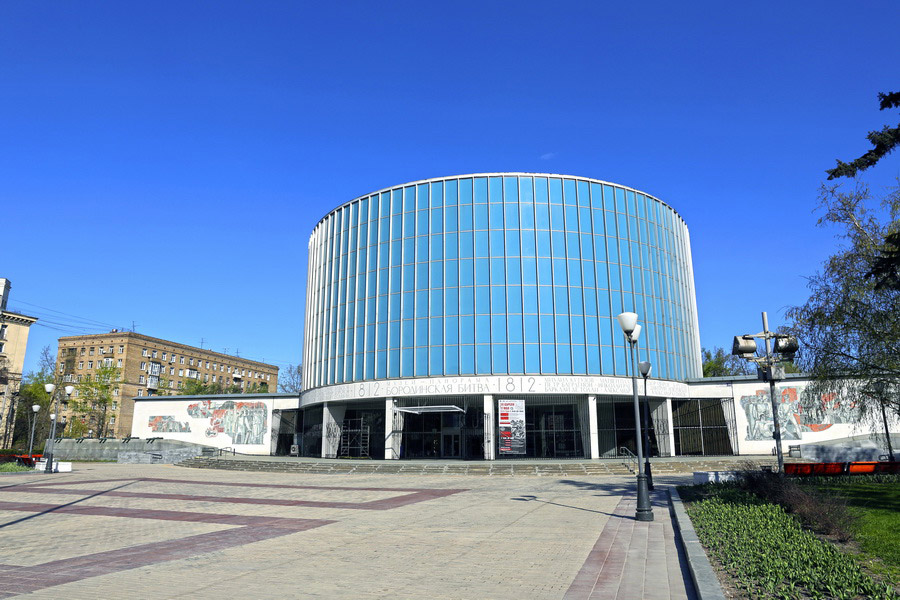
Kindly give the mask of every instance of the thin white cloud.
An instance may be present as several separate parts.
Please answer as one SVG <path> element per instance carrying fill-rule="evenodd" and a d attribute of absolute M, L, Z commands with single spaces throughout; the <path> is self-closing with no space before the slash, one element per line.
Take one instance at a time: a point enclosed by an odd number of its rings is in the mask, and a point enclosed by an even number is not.
<path fill-rule="evenodd" d="M 540 159 L 541 160 L 548 160 L 552 159 L 556 156 L 557 152 L 550 152 L 548 153 L 543 154 L 539 157 Z"/>

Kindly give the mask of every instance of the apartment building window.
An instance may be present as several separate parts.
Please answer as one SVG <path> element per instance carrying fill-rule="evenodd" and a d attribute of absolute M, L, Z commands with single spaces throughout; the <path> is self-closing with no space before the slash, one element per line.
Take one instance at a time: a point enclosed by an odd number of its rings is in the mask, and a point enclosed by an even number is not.
<path fill-rule="evenodd" d="M 119 390 L 118 388 L 114 388 L 113 392 L 113 396 L 119 396 Z M 115 409 L 116 405 L 115 401 L 113 404 L 113 409 Z"/>
<path fill-rule="evenodd" d="M 114 425 L 116 420 L 115 416 L 111 416 L 109 420 L 110 425 Z"/>
<path fill-rule="evenodd" d="M 144 375 L 140 375 L 139 378 L 139 382 L 140 384 L 144 384 L 145 382 L 145 377 Z"/>
<path fill-rule="evenodd" d="M 193 366 L 194 364 L 194 358 L 190 358 L 189 362 L 190 366 Z"/>
<path fill-rule="evenodd" d="M 170 358 L 170 362 L 173 363 L 175 362 L 177 357 L 176 354 L 173 353 Z"/>
<path fill-rule="evenodd" d="M 178 372 L 178 376 L 181 377 L 183 376 L 184 371 L 183 369 L 179 369 Z"/>
<path fill-rule="evenodd" d="M 121 368 L 123 363 L 122 359 L 118 359 L 117 364 L 118 367 Z"/>
<path fill-rule="evenodd" d="M 0 339 L 5 340 L 7 339 L 7 334 L 8 326 L 4 324 L 5 325 L 0 325 Z"/>
<path fill-rule="evenodd" d="M 83 356 L 87 355 L 86 354 L 86 348 L 82 347 L 80 351 L 80 355 Z"/>
<path fill-rule="evenodd" d="M 143 357 L 147 357 L 148 355 L 148 350 L 147 348 L 143 348 L 142 351 L 142 355 Z"/>
<path fill-rule="evenodd" d="M 157 350 L 152 350 L 152 358 L 157 358 Z"/>
<path fill-rule="evenodd" d="M 232 372 L 232 367 L 230 366 L 228 366 L 227 371 L 230 375 Z"/>
<path fill-rule="evenodd" d="M 169 388 L 172 389 L 175 387 L 175 382 L 174 380 L 170 380 L 169 383 Z"/>
<path fill-rule="evenodd" d="M 225 365 L 221 365 L 220 368 L 220 372 L 225 372 Z"/>
<path fill-rule="evenodd" d="M 241 375 L 244 376 L 246 375 L 246 371 L 245 369 L 241 369 Z"/>
<path fill-rule="evenodd" d="M 124 353 L 124 345 L 119 345 L 118 353 L 120 354 Z"/>
<path fill-rule="evenodd" d="M 169 371 L 170 375 L 174 375 L 175 373 L 175 369 L 174 367 L 170 367 Z"/>
<path fill-rule="evenodd" d="M 208 374 L 204 374 L 204 382 L 209 382 L 209 376 Z"/>
<path fill-rule="evenodd" d="M 182 356 L 180 358 L 180 364 L 184 365 L 185 363 L 185 358 L 186 357 Z"/>
<path fill-rule="evenodd" d="M 140 397 L 143 396 L 143 392 L 144 390 L 139 388 L 138 390 L 138 394 L 136 394 Z"/>
<path fill-rule="evenodd" d="M 88 361 L 88 369 L 93 369 L 93 361 Z"/>
<path fill-rule="evenodd" d="M 163 361 L 167 360 L 167 352 L 162 352 L 161 357 L 161 358 Z"/>
<path fill-rule="evenodd" d="M 271 380 L 271 375 L 269 374 L 266 375 L 266 380 L 269 381 Z"/>
<path fill-rule="evenodd" d="M 142 361 L 140 365 L 140 369 L 142 370 L 146 370 L 146 362 Z"/>
<path fill-rule="evenodd" d="M 216 383 L 217 379 L 217 375 L 213 374 L 215 375 L 212 375 L 212 382 L 215 383 Z"/>
<path fill-rule="evenodd" d="M 78 366 L 79 369 L 83 369 L 84 367 L 84 361 L 79 361 Z"/>
<path fill-rule="evenodd" d="M 103 365 L 107 367 L 112 367 L 113 363 L 113 359 L 109 358 L 105 358 L 104 360 L 103 358 Z M 98 361 L 98 365 L 99 367 L 99 363 Z"/>
<path fill-rule="evenodd" d="M 95 348 L 94 347 L 90 347 L 89 350 L 89 355 L 92 356 L 93 356 L 95 352 Z"/>
<path fill-rule="evenodd" d="M 108 353 L 111 354 L 114 352 L 113 346 L 109 346 L 108 349 Z"/>
<path fill-rule="evenodd" d="M 118 406 L 117 401 L 113 401 L 112 404 L 112 410 L 114 410 L 114 411 L 118 409 Z"/>
<path fill-rule="evenodd" d="M 210 362 L 208 361 L 206 361 L 206 368 L 209 369 L 210 367 Z"/>

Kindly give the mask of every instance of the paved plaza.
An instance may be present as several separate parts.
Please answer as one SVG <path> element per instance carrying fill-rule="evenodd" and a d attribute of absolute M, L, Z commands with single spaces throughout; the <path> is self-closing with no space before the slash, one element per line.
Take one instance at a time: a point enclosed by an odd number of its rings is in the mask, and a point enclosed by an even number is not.
<path fill-rule="evenodd" d="M 358 474 L 348 475 L 236 472 L 158 465 L 76 464 L 73 473 L 8 475 L 0 477 L 0 597 L 57 598 L 425 598 L 694 598 L 684 560 L 678 550 L 661 483 L 676 482 L 659 480 L 654 498 L 656 520 L 650 524 L 634 522 L 633 477 L 454 476 Z"/>

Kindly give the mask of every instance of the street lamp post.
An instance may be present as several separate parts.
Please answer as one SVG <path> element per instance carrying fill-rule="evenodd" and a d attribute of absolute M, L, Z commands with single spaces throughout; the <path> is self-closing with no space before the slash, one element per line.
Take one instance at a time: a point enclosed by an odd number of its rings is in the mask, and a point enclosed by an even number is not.
<path fill-rule="evenodd" d="M 35 403 L 32 407 L 33 414 L 32 417 L 32 421 L 30 437 L 28 454 L 30 459 L 32 455 L 33 451 L 33 441 L 35 429 L 37 418 L 37 414 L 40 410 L 41 406 Z"/>
<path fill-rule="evenodd" d="M 792 361 L 799 347 L 796 338 L 792 336 L 769 331 L 767 313 L 762 311 L 763 332 L 755 334 L 748 334 L 741 336 L 735 336 L 733 343 L 732 354 L 741 357 L 757 364 L 760 378 L 769 383 L 770 387 L 770 397 L 773 422 L 773 435 L 778 465 L 778 472 L 784 475 L 784 464 L 779 413 L 779 404 L 776 400 L 776 380 L 784 380 L 784 371 L 777 363 Z M 756 337 L 764 340 L 765 356 L 756 356 Z M 774 339 L 774 349 L 770 346 Z"/>
<path fill-rule="evenodd" d="M 641 331 L 641 326 L 637 324 L 638 314 L 631 312 L 623 312 L 616 317 L 630 347 L 631 355 L 631 375 L 633 391 L 633 399 L 636 424 L 636 435 L 635 440 L 636 444 L 638 464 L 637 487 L 637 505 L 635 517 L 637 521 L 654 521 L 654 516 L 650 505 L 647 475 L 644 470 L 640 420 L 640 410 L 638 396 L 634 347 Z"/>
<path fill-rule="evenodd" d="M 653 367 L 649 361 L 642 361 L 637 365 L 644 381 L 643 407 L 644 413 L 644 418 L 643 437 L 645 452 L 645 470 L 647 475 L 648 487 L 650 491 L 654 490 L 650 460 L 651 448 L 649 437 L 650 420 L 649 403 L 647 395 L 647 381 Z"/>
<path fill-rule="evenodd" d="M 53 453 L 55 444 L 56 432 L 56 418 L 59 412 L 59 398 L 57 394 L 56 399 L 56 406 L 54 411 L 51 415 L 51 427 L 50 436 L 48 442 L 50 450 L 47 453 L 47 463 L 45 469 L 45 473 L 53 473 Z M 51 409 L 53 409 L 54 392 L 56 388 L 55 384 L 49 383 L 45 385 L 45 389 L 51 396 Z M 68 385 L 64 388 L 67 395 L 67 401 L 70 397 L 74 390 L 74 386 Z"/>

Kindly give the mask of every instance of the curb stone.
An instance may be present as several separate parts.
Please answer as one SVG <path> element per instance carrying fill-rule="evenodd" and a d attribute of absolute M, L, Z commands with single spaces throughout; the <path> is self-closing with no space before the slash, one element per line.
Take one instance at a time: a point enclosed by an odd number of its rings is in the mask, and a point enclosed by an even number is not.
<path fill-rule="evenodd" d="M 726 600 L 717 576 L 696 534 L 694 527 L 687 514 L 677 490 L 673 485 L 667 488 L 669 497 L 670 507 L 687 559 L 689 568 L 697 595 L 700 600 Z"/>

